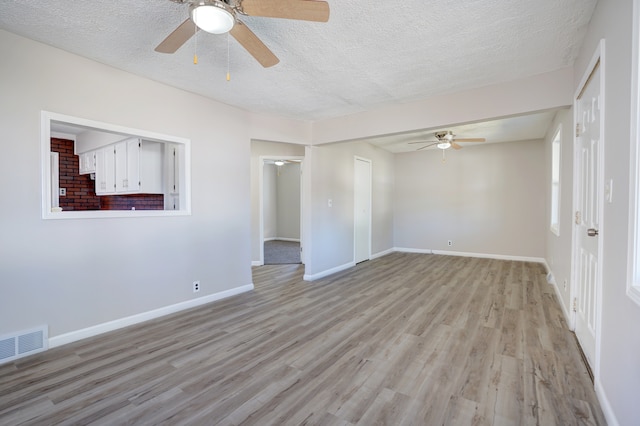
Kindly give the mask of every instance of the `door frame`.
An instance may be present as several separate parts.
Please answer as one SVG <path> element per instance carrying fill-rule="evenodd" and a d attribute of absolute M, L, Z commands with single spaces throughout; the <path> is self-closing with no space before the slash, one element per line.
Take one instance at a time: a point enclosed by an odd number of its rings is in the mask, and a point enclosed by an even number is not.
<path fill-rule="evenodd" d="M 354 156 L 354 194 L 354 216 L 353 253 L 353 262 L 356 263 L 356 227 L 357 229 L 356 223 L 357 213 L 356 208 L 355 179 L 356 167 L 357 161 L 362 161 L 368 163 L 369 167 L 369 174 L 368 178 L 369 184 L 369 192 L 368 197 L 369 205 L 368 232 L 367 255 L 367 260 L 371 260 L 372 244 L 372 205 L 373 183 L 372 179 L 373 173 L 372 166 L 372 160 L 358 156 Z"/>
<path fill-rule="evenodd" d="M 305 247 L 304 218 L 305 211 L 303 207 L 304 203 L 304 198 L 303 171 L 305 167 L 305 156 L 282 156 L 266 155 L 259 157 L 258 178 L 259 206 L 258 215 L 259 213 L 259 265 L 253 266 L 260 266 L 264 265 L 264 165 L 265 161 L 274 160 L 300 160 L 300 169 L 301 170 L 300 183 L 300 248 Z M 301 263 L 305 265 L 305 249 L 301 250 Z"/>
<path fill-rule="evenodd" d="M 578 192 L 578 168 L 579 154 L 577 144 L 576 128 L 578 121 L 578 100 L 586 86 L 590 82 L 590 78 L 597 65 L 599 67 L 600 77 L 599 81 L 600 101 L 600 142 L 598 146 L 598 174 L 596 180 L 596 188 L 599 202 L 597 207 L 599 220 L 598 256 L 595 293 L 596 297 L 595 342 L 595 355 L 592 367 L 595 381 L 599 380 L 601 344 L 602 276 L 604 219 L 604 169 L 605 141 L 604 126 L 606 113 L 605 108 L 605 40 L 601 38 L 574 94 L 573 108 L 574 112 L 573 151 L 573 194 L 572 225 L 571 268 L 570 314 L 569 327 L 575 333 L 576 325 L 576 312 L 575 303 L 578 293 L 578 258 L 579 254 L 577 229 L 575 222 L 575 214 L 579 207 Z"/>

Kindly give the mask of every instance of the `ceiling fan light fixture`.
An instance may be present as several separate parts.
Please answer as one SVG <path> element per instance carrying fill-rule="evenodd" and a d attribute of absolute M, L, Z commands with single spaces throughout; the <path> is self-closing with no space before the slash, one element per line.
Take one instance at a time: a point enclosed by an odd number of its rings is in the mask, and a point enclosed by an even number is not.
<path fill-rule="evenodd" d="M 284 161 L 280 160 L 277 160 L 273 163 L 277 166 L 283 166 L 285 164 Z"/>
<path fill-rule="evenodd" d="M 445 142 L 441 142 L 436 145 L 439 149 L 445 150 L 451 147 L 451 143 L 448 141 L 443 141 Z"/>
<path fill-rule="evenodd" d="M 191 18 L 196 25 L 201 29 L 207 32 L 215 34 L 221 34 L 229 32 L 233 27 L 235 23 L 235 19 L 224 3 L 217 1 L 206 0 L 197 2 L 191 5 Z"/>

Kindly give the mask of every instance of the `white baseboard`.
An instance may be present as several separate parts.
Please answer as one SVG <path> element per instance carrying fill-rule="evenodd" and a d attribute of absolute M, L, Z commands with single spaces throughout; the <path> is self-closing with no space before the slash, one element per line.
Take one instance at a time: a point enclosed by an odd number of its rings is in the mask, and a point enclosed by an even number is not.
<path fill-rule="evenodd" d="M 518 256 L 479 253 L 463 252 L 411 248 L 395 247 L 375 254 L 371 256 L 371 260 L 384 256 L 393 252 L 445 255 L 467 257 L 488 258 L 493 259 L 504 260 L 525 261 L 538 263 L 542 263 L 547 268 L 545 258 Z M 355 262 L 349 262 L 349 263 L 314 274 L 305 274 L 303 278 L 306 281 L 311 281 L 319 279 L 332 274 L 349 268 L 355 266 Z"/>
<path fill-rule="evenodd" d="M 146 321 L 191 308 L 253 290 L 255 285 L 251 284 L 227 290 L 195 299 L 182 302 L 157 309 L 104 323 L 52 337 L 48 339 L 49 348 L 52 348 L 111 331 Z"/>
<path fill-rule="evenodd" d="M 430 254 L 454 256 L 467 257 L 486 258 L 502 260 L 525 261 L 530 262 L 541 263 L 547 267 L 545 258 L 533 257 L 519 256 L 505 255 L 485 253 L 463 252 L 442 250 L 424 249 L 410 248 L 396 247 L 391 250 L 397 252 Z"/>
<path fill-rule="evenodd" d="M 253 261 L 251 262 L 251 266 L 263 266 L 264 264 L 264 263 L 258 260 L 259 261 Z"/>
<path fill-rule="evenodd" d="M 392 250 L 395 252 L 413 253 L 426 254 L 433 254 L 432 250 L 428 249 L 405 248 L 399 247 L 394 247 Z"/>
<path fill-rule="evenodd" d="M 276 237 L 272 237 L 268 238 L 264 238 L 264 242 L 273 241 L 285 241 L 296 242 L 300 242 L 300 240 L 299 238 L 295 239 L 297 238 Z"/>
<path fill-rule="evenodd" d="M 485 258 L 501 260 L 507 260 L 539 263 L 546 264 L 545 258 L 533 257 L 521 256 L 505 255 L 485 253 L 461 252 L 454 251 L 436 250 L 430 250 L 434 254 L 440 255 L 459 256 L 466 257 Z"/>
<path fill-rule="evenodd" d="M 595 392 L 606 420 L 609 426 L 619 426 L 619 423 L 615 415 L 613 410 L 600 381 L 597 378 L 595 381 Z"/>
<path fill-rule="evenodd" d="M 350 268 L 356 265 L 353 261 L 327 270 L 314 274 L 305 274 L 302 278 L 306 281 L 313 281 L 327 276 L 336 273 Z"/>
<path fill-rule="evenodd" d="M 395 248 L 391 248 L 371 255 L 370 260 L 373 260 L 384 256 L 393 252 Z"/>

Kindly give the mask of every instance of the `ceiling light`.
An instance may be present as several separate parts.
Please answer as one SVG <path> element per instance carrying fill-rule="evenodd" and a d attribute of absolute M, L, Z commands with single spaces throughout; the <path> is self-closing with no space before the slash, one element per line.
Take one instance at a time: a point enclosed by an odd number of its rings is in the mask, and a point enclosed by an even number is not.
<path fill-rule="evenodd" d="M 446 142 L 441 142 L 436 145 L 437 147 L 443 150 L 445 150 L 451 147 L 451 143 L 448 141 L 444 141 Z"/>
<path fill-rule="evenodd" d="M 233 16 L 224 3 L 214 0 L 202 0 L 191 5 L 191 18 L 199 28 L 207 32 L 215 34 L 221 34 L 226 33 L 233 28 L 235 21 Z"/>
<path fill-rule="evenodd" d="M 278 160 L 273 163 L 277 166 L 283 166 L 285 164 L 284 161 L 280 160 Z"/>

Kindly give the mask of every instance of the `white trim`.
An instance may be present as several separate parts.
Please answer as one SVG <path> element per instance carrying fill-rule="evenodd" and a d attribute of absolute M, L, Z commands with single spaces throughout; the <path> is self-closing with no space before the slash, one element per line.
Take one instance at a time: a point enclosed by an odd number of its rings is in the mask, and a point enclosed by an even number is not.
<path fill-rule="evenodd" d="M 263 262 L 259 261 L 252 261 L 251 264 L 251 266 L 263 266 L 264 264 Z"/>
<path fill-rule="evenodd" d="M 266 238 L 265 237 L 264 242 L 273 241 L 278 241 L 295 242 L 299 242 L 302 240 L 294 238 L 278 237 L 269 237 L 271 238 Z"/>
<path fill-rule="evenodd" d="M 487 253 L 462 252 L 454 251 L 437 250 L 429 249 L 405 248 L 401 247 L 395 247 L 390 251 L 397 252 L 427 254 L 444 255 L 465 257 L 486 258 L 500 260 L 508 260 L 528 262 L 541 263 L 549 272 L 549 269 L 545 259 L 540 257 L 518 256 Z"/>
<path fill-rule="evenodd" d="M 394 247 L 378 253 L 374 257 L 378 258 L 394 252 L 443 255 L 466 257 L 486 258 L 500 260 L 507 260 L 529 262 L 540 263 L 549 271 L 547 263 L 544 258 L 536 257 L 518 256 L 480 253 L 447 251 L 426 249 Z M 342 265 L 314 274 L 305 274 L 303 278 L 306 281 L 313 281 L 344 270 L 349 268 L 355 266 L 355 262 L 349 262 Z"/>
<path fill-rule="evenodd" d="M 43 219 L 85 219 L 127 217 L 187 216 L 191 214 L 191 148 L 189 139 L 111 124 L 42 110 L 41 118 L 41 207 Z M 184 186 L 184 196 L 180 200 L 181 210 L 122 210 L 68 211 L 52 212 L 51 189 L 50 177 L 51 173 L 50 157 L 51 147 L 51 121 L 56 121 L 78 126 L 104 130 L 112 132 L 138 136 L 146 139 L 181 144 L 184 148 Z"/>
<path fill-rule="evenodd" d="M 104 333 L 174 313 L 202 305 L 250 291 L 254 289 L 253 283 L 246 285 L 223 291 L 195 299 L 182 302 L 127 317 L 122 318 L 71 332 L 49 338 L 49 348 L 52 348 Z"/>
<path fill-rule="evenodd" d="M 521 256 L 505 255 L 486 253 L 461 252 L 451 251 L 435 250 L 431 250 L 433 254 L 441 255 L 458 256 L 466 257 L 485 258 L 501 260 L 519 261 L 526 262 L 531 262 L 545 264 L 544 258 L 536 257 Z"/>
<path fill-rule="evenodd" d="M 569 329 L 573 331 L 575 329 L 575 325 L 573 322 L 571 313 L 568 308 L 563 301 L 562 293 L 554 278 L 550 284 L 554 288 L 554 292 L 558 302 L 561 307 L 565 320 Z"/>
<path fill-rule="evenodd" d="M 640 150 L 636 147 L 640 141 L 640 127 L 639 123 L 640 103 L 640 0 L 634 0 L 633 7 L 632 76 L 630 129 L 631 127 L 630 138 L 629 215 L 629 227 L 626 293 L 631 300 L 640 306 L 640 282 L 636 282 L 636 276 L 640 276 L 640 264 L 638 260 L 640 253 L 640 230 L 638 224 L 640 220 L 640 185 L 638 184 L 640 176 Z"/>
<path fill-rule="evenodd" d="M 566 322 L 570 330 L 574 330 L 574 325 L 572 322 L 572 317 L 570 312 L 565 304 L 563 299 L 562 294 L 556 281 L 554 274 L 546 260 L 547 259 L 541 259 L 547 273 L 547 280 L 549 284 L 553 287 L 557 300 L 561 307 Z"/>
<path fill-rule="evenodd" d="M 352 261 L 347 263 L 327 270 L 314 274 L 306 274 L 303 276 L 303 280 L 308 281 L 313 281 L 333 274 L 350 268 L 355 266 L 355 262 Z"/>
<path fill-rule="evenodd" d="M 265 160 L 300 160 L 300 168 L 303 169 L 305 161 L 305 156 L 288 156 L 264 155 L 258 157 L 258 185 L 259 207 L 258 216 L 259 214 L 259 237 L 258 241 L 269 241 L 273 240 L 296 241 L 292 239 L 287 239 L 276 237 L 264 238 L 264 166 Z M 303 201 L 305 192 L 303 182 L 303 176 L 301 173 L 300 180 L 300 188 L 301 192 L 300 201 L 300 212 L 301 234 L 301 239 L 296 240 L 301 243 L 304 237 L 303 216 L 305 212 L 303 205 Z M 259 259 L 252 262 L 260 262 L 260 266 L 264 264 L 264 248 L 262 244 L 260 244 L 259 251 Z M 301 263 L 305 263 L 303 258 Z"/>
<path fill-rule="evenodd" d="M 433 254 L 433 251 L 430 249 L 407 248 L 398 247 L 395 247 L 391 250 L 394 252 L 414 253 L 425 254 Z"/>
<path fill-rule="evenodd" d="M 599 220 L 599 233 L 604 235 L 604 162 L 605 152 L 604 148 L 605 138 L 605 108 L 606 102 L 605 83 L 606 79 L 605 54 L 605 39 L 601 39 L 596 48 L 575 92 L 573 99 L 574 129 L 578 120 L 577 116 L 578 112 L 577 101 L 599 62 L 600 77 L 599 86 L 601 105 L 599 126 L 601 139 L 598 148 L 598 173 L 596 185 L 599 203 L 597 207 Z M 596 290 L 595 351 L 592 369 L 594 376 L 594 381 L 598 381 L 600 376 L 601 334 L 602 302 L 602 283 L 603 239 L 601 236 L 598 241 L 598 264 L 596 280 Z M 576 299 L 578 291 L 578 264 L 577 260 L 578 254 L 577 246 L 578 242 L 576 226 L 572 226 L 571 259 L 572 264 L 571 271 L 570 302 Z M 572 212 L 576 212 L 578 208 L 578 194 L 576 190 L 578 179 L 578 162 L 577 139 L 575 131 L 573 129 L 573 163 Z M 571 311 L 571 322 L 574 332 L 577 324 L 576 312 Z"/>
<path fill-rule="evenodd" d="M 394 249 L 392 248 L 385 250 L 371 255 L 371 259 L 369 260 L 373 260 L 387 255 L 394 252 Z"/>
<path fill-rule="evenodd" d="M 614 413 L 614 411 L 607 397 L 603 387 L 599 380 L 595 380 L 595 392 L 608 425 L 611 426 L 619 426 L 619 423 Z"/>

